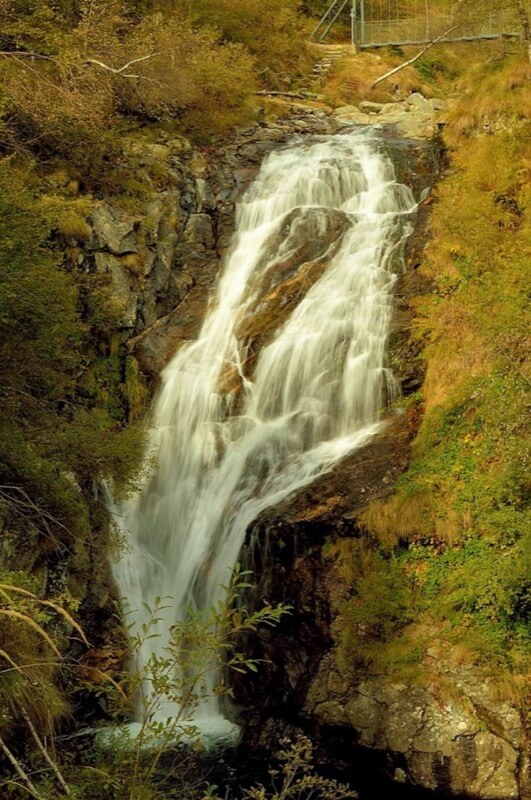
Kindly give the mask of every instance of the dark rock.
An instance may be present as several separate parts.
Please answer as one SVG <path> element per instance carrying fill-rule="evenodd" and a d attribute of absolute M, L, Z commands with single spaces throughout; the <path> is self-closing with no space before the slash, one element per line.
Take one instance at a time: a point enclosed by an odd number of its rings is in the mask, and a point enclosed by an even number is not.
<path fill-rule="evenodd" d="M 190 215 L 185 231 L 185 238 L 187 242 L 193 245 L 202 247 L 206 249 L 211 249 L 214 244 L 214 239 L 211 219 L 209 215 L 204 213 L 197 213 Z"/>
<path fill-rule="evenodd" d="M 110 276 L 111 295 L 115 305 L 119 310 L 122 328 L 133 329 L 136 323 L 138 306 L 138 294 L 136 289 L 135 280 L 131 272 L 124 263 L 122 259 L 108 253 L 97 252 L 94 257 L 97 273 Z"/>
<path fill-rule="evenodd" d="M 118 256 L 137 252 L 136 231 L 138 226 L 138 222 L 119 211 L 106 205 L 99 205 L 93 210 L 91 219 L 94 232 L 94 248 L 107 248 L 114 255 Z"/>

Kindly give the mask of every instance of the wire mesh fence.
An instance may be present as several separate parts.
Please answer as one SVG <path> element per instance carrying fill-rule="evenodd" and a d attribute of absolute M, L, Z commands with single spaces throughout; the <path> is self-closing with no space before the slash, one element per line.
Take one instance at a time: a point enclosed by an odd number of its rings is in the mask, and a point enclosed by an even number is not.
<path fill-rule="evenodd" d="M 439 1 L 436 7 L 428 0 L 333 0 L 313 32 L 314 38 L 323 41 L 337 21 L 349 13 L 351 18 L 352 42 L 362 48 L 414 44 L 426 44 L 435 40 L 448 41 L 469 41 L 521 35 L 518 12 L 514 0 L 500 0 L 495 4 L 488 2 L 460 3 L 458 9 L 455 3 L 449 1 L 446 7 Z"/>
<path fill-rule="evenodd" d="M 450 6 L 446 12 L 439 7 L 435 9 L 423 0 L 411 0 L 399 3 L 394 0 L 358 0 L 359 10 L 359 18 L 357 28 L 359 36 L 358 44 L 362 47 L 368 47 L 414 43 L 427 43 L 441 37 L 445 40 L 456 40 L 496 38 L 505 35 L 518 35 L 519 24 L 517 11 L 513 4 L 497 4 L 495 8 L 491 5 L 482 8 L 477 3 L 472 10 L 464 9 L 456 14 Z"/>

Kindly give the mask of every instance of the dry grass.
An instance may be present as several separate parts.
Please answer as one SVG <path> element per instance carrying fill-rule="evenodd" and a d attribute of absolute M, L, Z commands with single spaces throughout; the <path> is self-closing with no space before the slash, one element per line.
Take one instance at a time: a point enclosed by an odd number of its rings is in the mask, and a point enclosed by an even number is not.
<path fill-rule="evenodd" d="M 371 84 L 384 73 L 401 63 L 407 56 L 402 57 L 390 54 L 386 50 L 382 55 L 373 53 L 365 52 L 343 59 L 333 71 L 323 87 L 322 92 L 327 102 L 336 107 L 343 105 L 356 104 L 364 99 L 379 102 L 392 102 L 407 98 L 412 92 L 419 91 L 429 97 L 433 96 L 433 88 L 425 81 L 413 67 L 408 67 L 400 71 L 389 80 L 378 85 L 375 89 L 371 89 Z"/>
<path fill-rule="evenodd" d="M 401 540 L 406 541 L 418 536 L 424 536 L 428 537 L 434 535 L 433 510 L 433 498 L 427 493 L 415 495 L 415 501 L 411 502 L 409 496 L 396 495 L 387 501 L 378 501 L 371 503 L 361 516 L 361 522 L 368 531 L 377 538 L 380 544 L 387 548 L 393 548 L 398 545 Z"/>
<path fill-rule="evenodd" d="M 463 77 L 456 87 L 460 94 L 453 104 L 447 116 L 446 140 L 453 146 L 457 146 L 461 137 L 480 131 L 494 132 L 497 128 L 504 128 L 531 117 L 531 68 L 524 58 L 514 56 L 509 58 L 492 60 L 488 67 L 488 73 L 485 77 L 485 62 L 473 65 L 470 75 Z"/>
<path fill-rule="evenodd" d="M 0 720 L 0 731 L 4 725 L 9 729 L 13 720 L 18 720 L 21 714 L 27 715 L 37 729 L 45 733 L 50 732 L 56 719 L 66 712 L 66 703 L 54 681 L 54 676 L 63 659 L 58 646 L 58 637 L 47 630 L 50 621 L 45 615 L 52 612 L 72 629 L 86 644 L 87 641 L 81 628 L 66 609 L 54 601 L 40 599 L 32 591 L 3 582 L 0 586 L 0 701 L 4 712 Z"/>
<path fill-rule="evenodd" d="M 87 241 L 91 235 L 91 229 L 87 222 L 81 217 L 74 213 L 67 213 L 59 218 L 57 224 L 58 231 L 67 239 L 74 239 L 79 242 Z"/>
<path fill-rule="evenodd" d="M 428 484 L 424 489 L 419 488 L 412 496 L 405 494 L 396 494 L 388 500 L 372 502 L 361 516 L 360 520 L 366 530 L 377 539 L 380 546 L 390 551 L 401 543 L 418 540 L 429 541 L 434 545 L 452 546 L 470 526 L 470 517 L 468 513 L 458 513 L 451 507 L 447 508 L 447 498 L 442 492 L 438 494 Z"/>
<path fill-rule="evenodd" d="M 496 672 L 490 676 L 490 680 L 487 683 L 487 693 L 490 700 L 497 704 L 506 702 L 519 707 L 523 698 L 530 698 L 531 688 L 531 678 L 529 673 L 515 674 L 504 671 L 505 672 Z"/>
<path fill-rule="evenodd" d="M 422 663 L 423 677 L 438 687 L 441 697 L 452 698 L 454 679 L 447 682 L 436 672 L 439 655 L 455 674 L 468 664 L 500 676 L 491 686 L 498 697 L 514 703 L 524 692 L 521 676 L 529 662 L 526 616 L 526 533 L 524 514 L 526 462 L 522 410 L 526 389 L 526 296 L 530 248 L 530 102 L 527 64 L 517 57 L 486 61 L 486 49 L 471 48 L 468 62 L 463 58 L 461 86 L 465 94 L 454 100 L 446 139 L 451 148 L 451 168 L 438 186 L 430 220 L 430 238 L 421 268 L 434 287 L 431 296 L 416 299 L 413 337 L 422 347 L 428 370 L 422 392 L 424 415 L 408 472 L 400 477 L 392 497 L 371 503 L 361 518 L 367 548 L 395 563 L 396 593 L 411 584 L 418 619 L 365 651 L 370 662 L 401 675 L 401 652 L 408 643 Z M 377 606 L 379 595 L 376 590 L 358 598 L 358 605 Z M 357 644 L 353 633 L 351 642 L 345 639 L 351 658 Z"/>
<path fill-rule="evenodd" d="M 449 302 L 431 308 L 432 314 L 437 315 L 437 331 L 432 333 L 431 356 L 429 360 L 423 390 L 426 414 L 450 401 L 461 384 L 487 373 L 492 366 L 492 357 L 484 343 L 478 340 L 476 333 L 469 325 L 458 302 Z M 444 331 L 445 341 L 440 341 L 441 331 Z"/>

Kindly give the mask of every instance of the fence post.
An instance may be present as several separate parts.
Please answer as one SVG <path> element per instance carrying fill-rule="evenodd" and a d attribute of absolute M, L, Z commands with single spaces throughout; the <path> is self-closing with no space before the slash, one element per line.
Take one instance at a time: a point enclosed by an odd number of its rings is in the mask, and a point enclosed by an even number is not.
<path fill-rule="evenodd" d="M 364 0 L 360 0 L 360 14 L 361 32 L 360 45 L 364 47 L 365 41 L 365 5 Z"/>
<path fill-rule="evenodd" d="M 358 43 L 357 22 L 357 0 L 352 0 L 351 15 L 351 39 L 353 47 L 357 50 Z"/>

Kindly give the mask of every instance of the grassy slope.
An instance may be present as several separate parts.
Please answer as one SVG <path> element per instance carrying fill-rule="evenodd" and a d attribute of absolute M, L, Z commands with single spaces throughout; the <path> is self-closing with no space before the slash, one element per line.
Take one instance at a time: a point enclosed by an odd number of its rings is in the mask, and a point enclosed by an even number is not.
<path fill-rule="evenodd" d="M 526 361 L 526 278 L 530 260 L 529 179 L 530 160 L 529 81 L 527 65 L 517 56 L 500 57 L 492 48 L 436 49 L 417 63 L 418 82 L 430 83 L 433 93 L 453 95 L 445 136 L 451 165 L 437 189 L 431 220 L 430 239 L 422 268 L 435 287 L 432 295 L 417 302 L 416 326 L 411 335 L 422 340 L 428 373 L 421 397 L 413 399 L 425 408 L 410 467 L 399 481 L 392 499 L 371 505 L 364 516 L 365 540 L 332 547 L 329 553 L 352 577 L 355 595 L 343 608 L 338 625 L 338 636 L 345 661 L 357 660 L 363 668 L 417 676 L 429 650 L 445 651 L 461 662 L 481 664 L 489 673 L 514 674 L 518 686 L 529 667 L 531 608 L 531 532 L 525 503 L 528 462 L 525 438 L 525 404 L 529 383 Z M 364 91 L 359 81 L 350 95 L 340 86 L 341 102 L 358 100 Z M 402 79 L 412 89 L 415 82 L 410 69 Z M 385 60 L 378 65 L 385 72 Z"/>

